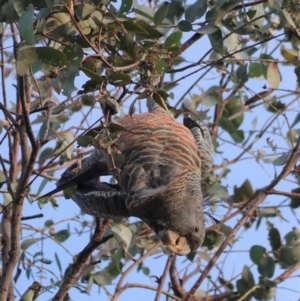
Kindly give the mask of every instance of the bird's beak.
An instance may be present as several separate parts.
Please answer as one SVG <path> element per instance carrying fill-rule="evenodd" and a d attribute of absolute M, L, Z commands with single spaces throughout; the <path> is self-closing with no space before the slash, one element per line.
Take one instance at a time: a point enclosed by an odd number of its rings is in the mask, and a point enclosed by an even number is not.
<path fill-rule="evenodd" d="M 162 230 L 158 232 L 158 235 L 161 240 L 163 244 L 170 248 L 171 251 L 178 255 L 186 255 L 190 253 L 191 249 L 185 237 L 183 237 L 176 233 L 170 230 Z"/>

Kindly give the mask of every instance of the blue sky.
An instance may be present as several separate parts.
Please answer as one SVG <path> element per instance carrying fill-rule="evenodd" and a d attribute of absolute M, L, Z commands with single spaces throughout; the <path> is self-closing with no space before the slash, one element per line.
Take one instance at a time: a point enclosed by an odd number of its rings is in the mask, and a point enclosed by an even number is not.
<path fill-rule="evenodd" d="M 230 279 L 242 271 L 242 267 L 246 264 L 250 266 L 256 280 L 258 279 L 258 274 L 249 257 L 249 248 L 255 244 L 260 244 L 271 250 L 267 240 L 268 232 L 266 222 L 264 219 L 257 231 L 254 226 L 248 230 L 242 229 L 236 237 L 237 241 L 232 247 L 231 253 L 225 252 L 219 260 L 222 277 Z M 248 158 L 230 166 L 231 171 L 223 181 L 222 185 L 227 186 L 230 194 L 235 185 L 239 187 L 246 179 L 250 180 L 254 189 L 263 188 L 280 172 L 281 167 L 275 167 L 271 164 L 259 163 L 258 164 L 250 154 L 244 157 Z M 33 220 L 26 223 L 38 229 L 44 228 L 44 221 L 51 219 L 55 222 L 66 221 L 55 225 L 55 231 L 66 229 L 69 223 L 74 234 L 74 228 L 79 228 L 78 223 L 69 221 L 80 211 L 73 201 L 62 198 L 57 198 L 60 207 L 53 209 L 48 203 L 41 211 L 35 203 L 31 204 L 25 201 L 24 216 L 43 213 L 45 218 Z M 73 258 L 60 246 L 48 238 L 42 243 L 40 242 L 30 247 L 27 251 L 33 254 L 38 251 L 45 251 L 45 257 L 54 261 L 50 266 L 44 266 L 59 275 L 55 262 L 54 253 L 59 255 L 64 271 Z M 220 130 L 218 134 L 223 139 L 231 143 L 224 142 L 220 149 L 223 153 L 216 153 L 214 159 L 216 165 L 222 163 L 224 158 L 231 159 L 241 152 L 240 146 L 234 146 L 229 135 Z M 261 107 L 246 113 L 241 129 L 251 130 L 253 120 L 257 118 L 257 129 L 261 128 L 273 115 Z M 296 277 L 279 285 L 277 300 L 295 300 L 300 292 L 297 286 Z M 184 57 L 191 62 L 197 61 L 210 47 L 209 40 L 205 36 L 184 53 Z M 289 208 L 285 208 L 282 213 L 287 221 L 277 219 L 270 219 L 279 229 L 282 237 L 291 230 L 293 226 L 298 226 L 295 218 Z M 272 153 L 265 140 L 269 137 L 284 151 L 290 150 L 288 145 L 279 135 L 268 132 L 252 147 L 256 151 L 260 149 Z M 122 301 L 131 300 L 141 300 L 145 301 L 152 300 L 155 293 L 144 289 L 129 289 L 123 293 L 118 300 Z M 282 80 L 279 88 L 289 90 L 296 90 L 296 78 L 293 72 L 293 68 L 279 64 Z M 74 235 L 62 245 L 74 255 L 81 251 L 88 241 L 89 231 L 84 235 L 78 236 Z M 203 90 L 205 91 L 210 87 L 219 83 L 220 75 L 214 70 L 206 75 L 192 91 L 197 94 L 201 94 Z M 145 265 L 149 267 L 151 271 L 150 275 L 161 276 L 167 257 L 163 256 L 155 257 L 145 260 Z M 172 91 L 176 98 L 169 103 L 174 104 L 184 94 L 186 90 L 200 75 L 196 74 L 185 79 Z M 124 283 L 144 283 L 156 287 L 155 279 L 133 271 Z M 266 80 L 252 79 L 246 84 L 250 89 L 257 93 L 262 91 L 264 85 L 268 85 Z M 77 290 L 71 290 L 70 295 L 75 301 L 83 297 L 87 300 L 98 298 L 97 294 L 98 288 L 94 287 L 90 296 L 79 294 Z M 19 292 L 23 293 L 32 282 L 22 275 L 16 286 Z M 295 188 L 295 184 L 289 179 L 281 182 L 276 189 L 286 191 Z M 263 206 L 270 206 L 278 205 L 284 198 L 280 196 L 269 196 Z M 275 125 L 281 128 L 284 135 L 288 130 L 285 119 L 280 117 Z M 286 114 L 288 119 L 292 124 L 298 108 L 297 101 L 294 108 Z M 90 115 L 88 119 L 90 124 L 98 118 L 100 109 L 96 108 Z M 77 113 L 72 116 L 70 125 L 74 125 L 83 116 Z M 275 47 L 278 41 L 274 40 L 265 46 L 268 53 Z M 82 73 L 76 81 L 78 88 L 86 81 Z M 46 286 L 49 282 L 50 273 L 47 279 L 41 280 L 38 274 L 34 274 L 36 280 L 40 281 Z M 210 122 L 213 115 L 213 107 L 199 106 L 203 110 L 209 110 Z M 217 217 L 221 219 L 225 209 L 220 206 L 216 213 Z M 49 300 L 53 294 L 44 293 L 38 300 Z M 8 92 L 10 101 L 14 102 L 15 94 L 14 88 Z M 46 192 L 54 188 L 54 182 L 48 184 L 44 190 Z M 278 49 L 273 55 L 274 58 L 283 59 Z M 178 258 L 178 270 L 187 263 L 179 264 L 185 258 Z M 22 238 L 30 237 L 28 231 L 22 230 Z M 238 216 L 227 224 L 232 226 L 239 220 Z M 1 146 L 5 158 L 8 157 L 6 146 Z M 108 300 L 102 288 L 101 290 L 101 300 Z M 284 271 L 276 266 L 275 276 Z M 33 192 L 38 189 L 38 180 L 32 187 Z M 275 91 L 273 95 L 285 95 L 285 92 Z M 214 279 L 219 272 L 215 269 L 211 274 Z M 293 98 L 281 98 L 285 104 Z M 201 289 L 206 290 L 208 282 L 202 284 Z M 191 34 L 184 34 L 182 41 L 186 40 Z M 130 101 L 123 106 L 125 111 L 129 107 Z M 112 285 L 107 288 L 113 293 L 115 287 Z M 92 217 L 84 216 L 85 220 L 92 221 Z M 177 76 L 180 77 L 193 70 L 189 70 Z M 194 277 L 186 288 L 194 283 Z M 259 56 L 259 52 L 254 55 L 255 59 Z M 105 268 L 105 262 L 99 266 Z M 6 81 L 11 85 L 11 78 Z M 205 265 L 205 261 L 201 260 L 201 264 Z M 65 99 L 59 95 L 58 99 Z M 39 126 L 34 131 L 38 132 Z M 165 286 L 167 290 L 168 280 Z"/>

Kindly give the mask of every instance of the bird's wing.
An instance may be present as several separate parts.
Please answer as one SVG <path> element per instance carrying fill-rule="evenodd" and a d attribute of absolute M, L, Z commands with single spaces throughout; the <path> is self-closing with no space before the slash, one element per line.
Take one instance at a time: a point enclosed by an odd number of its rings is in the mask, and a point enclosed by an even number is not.
<path fill-rule="evenodd" d="M 81 169 L 78 168 L 77 162 L 76 162 L 66 169 L 57 183 L 56 182 L 57 187 L 53 190 L 40 197 L 38 199 L 50 196 L 71 186 L 80 184 L 96 178 L 97 180 L 101 176 L 110 175 L 111 173 L 107 163 L 105 155 L 101 149 L 95 149 L 91 155 L 87 158 L 83 160 Z"/>
<path fill-rule="evenodd" d="M 199 124 L 195 121 L 190 118 L 186 117 L 184 119 L 184 125 L 188 128 L 189 128 L 194 137 L 194 138 L 199 149 L 200 150 L 201 166 L 202 179 L 204 179 L 209 173 L 211 169 L 213 162 L 213 147 L 211 137 L 209 131 L 209 130 L 205 125 L 205 124 L 200 121 L 199 120 Z"/>
<path fill-rule="evenodd" d="M 98 217 L 104 218 L 108 218 L 112 219 L 124 217 L 129 217 L 129 213 L 126 207 L 126 199 L 128 198 L 128 194 L 122 191 L 122 190 L 118 184 L 112 184 L 101 182 L 97 179 L 94 179 L 78 185 L 76 190 L 72 196 L 72 198 L 77 205 L 87 214 Z"/>

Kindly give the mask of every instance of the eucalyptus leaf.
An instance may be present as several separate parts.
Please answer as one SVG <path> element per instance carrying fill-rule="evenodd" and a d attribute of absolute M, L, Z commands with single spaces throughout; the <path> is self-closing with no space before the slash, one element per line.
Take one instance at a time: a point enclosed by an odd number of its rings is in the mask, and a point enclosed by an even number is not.
<path fill-rule="evenodd" d="M 34 8 L 32 4 L 30 4 L 27 8 L 27 10 L 20 16 L 19 23 L 19 28 L 21 37 L 28 43 L 32 45 L 34 45 L 35 41 L 34 31 L 33 30 L 34 12 Z"/>
<path fill-rule="evenodd" d="M 169 3 L 164 1 L 155 13 L 153 19 L 155 25 L 157 26 L 163 23 L 163 22 L 167 15 L 169 8 Z"/>
<path fill-rule="evenodd" d="M 191 23 L 200 18 L 204 15 L 207 9 L 207 1 L 205 0 L 197 0 L 194 4 L 190 5 L 186 10 L 185 15 L 186 22 L 187 21 Z"/>
<path fill-rule="evenodd" d="M 121 246 L 126 252 L 129 247 L 131 242 L 132 237 L 132 233 L 130 229 L 121 224 L 114 224 L 114 225 L 110 227 L 111 232 L 112 232 Z"/>
<path fill-rule="evenodd" d="M 69 238 L 70 234 L 69 230 L 62 230 L 58 232 L 54 235 L 55 240 L 57 240 L 59 242 L 63 242 L 67 240 Z"/>
<path fill-rule="evenodd" d="M 128 13 L 130 10 L 132 6 L 133 2 L 132 0 L 122 0 L 121 6 L 118 13 L 120 15 L 126 13 Z"/>

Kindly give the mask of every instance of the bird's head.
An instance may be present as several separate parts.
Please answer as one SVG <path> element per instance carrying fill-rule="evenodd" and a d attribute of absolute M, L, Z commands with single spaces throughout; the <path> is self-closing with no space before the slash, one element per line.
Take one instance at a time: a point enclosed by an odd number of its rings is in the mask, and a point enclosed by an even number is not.
<path fill-rule="evenodd" d="M 202 203 L 202 193 L 198 195 L 198 191 L 192 190 L 188 191 L 188 189 L 183 196 L 178 196 L 178 198 L 183 197 L 183 205 L 178 215 L 175 213 L 170 216 L 168 224 L 166 228 L 158 231 L 157 233 L 164 245 L 168 246 L 170 250 L 179 255 L 187 255 L 188 253 L 196 251 L 202 244 L 205 236 L 205 221 Z M 179 202 L 182 200 L 178 200 Z"/>
<path fill-rule="evenodd" d="M 151 211 L 153 219 L 144 219 L 157 234 L 163 244 L 170 248 L 170 250 L 179 255 L 186 255 L 197 250 L 202 244 L 205 236 L 205 221 L 203 209 L 203 197 L 201 189 L 201 178 L 196 172 L 187 172 L 176 176 L 173 181 L 161 190 L 151 196 L 151 202 L 147 202 L 147 210 L 150 216 Z"/>

